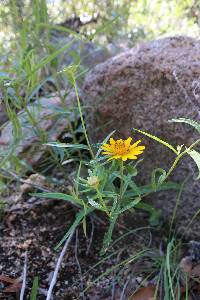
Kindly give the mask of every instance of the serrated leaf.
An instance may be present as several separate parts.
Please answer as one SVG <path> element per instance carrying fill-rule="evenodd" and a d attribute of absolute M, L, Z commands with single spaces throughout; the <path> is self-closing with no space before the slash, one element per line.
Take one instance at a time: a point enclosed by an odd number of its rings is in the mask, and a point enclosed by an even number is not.
<path fill-rule="evenodd" d="M 193 120 L 184 118 L 179 118 L 177 119 L 173 119 L 169 120 L 169 122 L 184 123 L 185 123 L 192 126 L 193 127 L 198 131 L 199 134 L 200 132 L 200 123 L 197 122 Z"/>
<path fill-rule="evenodd" d="M 62 193 L 50 192 L 45 192 L 47 193 L 43 192 L 45 193 L 31 193 L 32 196 L 35 196 L 43 198 L 55 199 L 60 200 L 64 200 L 69 202 L 73 204 L 75 203 L 76 204 L 82 205 L 82 201 L 74 197 L 74 196 Z"/>
<path fill-rule="evenodd" d="M 120 210 L 119 213 L 120 214 L 126 211 L 127 210 L 128 210 L 136 206 L 141 200 L 141 198 L 139 197 L 137 198 L 127 205 Z"/>
<path fill-rule="evenodd" d="M 88 203 L 92 206 L 97 209 L 104 210 L 102 206 L 98 203 L 92 199 L 90 198 L 88 198 Z"/>
<path fill-rule="evenodd" d="M 198 171 L 199 173 L 196 179 L 196 180 L 200 179 L 200 153 L 195 150 L 191 150 L 187 152 L 190 156 L 195 162 L 198 168 Z"/>
<path fill-rule="evenodd" d="M 142 134 L 147 136 L 152 139 L 162 144 L 171 150 L 177 155 L 178 155 L 178 153 L 176 149 L 170 144 L 168 142 L 164 141 L 156 136 L 153 135 L 144 131 L 133 128 L 133 130 L 138 131 L 136 132 L 142 133 Z"/>
<path fill-rule="evenodd" d="M 115 200 L 114 198 L 113 205 L 111 211 L 110 218 L 110 222 L 108 230 L 105 234 L 104 237 L 103 242 L 103 246 L 100 252 L 100 255 L 104 255 L 107 250 L 110 244 L 112 238 L 112 234 L 119 214 L 120 206 L 119 207 L 117 197 Z"/>

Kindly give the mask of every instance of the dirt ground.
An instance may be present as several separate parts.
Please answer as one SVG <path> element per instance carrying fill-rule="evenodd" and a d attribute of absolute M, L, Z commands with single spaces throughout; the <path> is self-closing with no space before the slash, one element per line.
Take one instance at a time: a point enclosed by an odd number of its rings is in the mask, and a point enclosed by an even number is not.
<path fill-rule="evenodd" d="M 169 225 L 161 222 L 156 226 L 149 226 L 149 215 L 142 210 L 135 210 L 123 215 L 119 219 L 115 228 L 111 245 L 104 256 L 100 256 L 101 249 L 104 235 L 108 227 L 108 221 L 105 216 L 99 213 L 94 213 L 87 218 L 87 237 L 85 237 L 81 224 L 76 231 L 63 258 L 52 295 L 52 300 L 70 300 L 74 299 L 87 300 L 134 300 L 143 298 L 129 298 L 142 283 L 155 287 L 160 269 L 152 265 L 152 258 L 158 262 L 165 252 L 169 233 Z M 2 211 L 0 222 L 0 233 L 1 237 L 0 252 L 0 300 L 17 300 L 21 291 L 24 267 L 27 269 L 26 280 L 25 299 L 30 300 L 31 290 L 34 278 L 38 276 L 39 286 L 37 300 L 45 300 L 55 269 L 57 261 L 62 249 L 55 250 L 55 246 L 59 243 L 73 222 L 77 209 L 64 201 L 41 198 L 30 193 L 38 190 L 23 185 L 12 182 L 7 191 L 4 200 L 7 204 Z M 196 262 L 198 268 L 197 272 L 200 278 L 200 242 L 194 255 L 198 257 Z M 133 261 L 131 257 L 148 248 L 148 254 Z M 177 261 L 178 264 L 181 258 L 188 256 L 186 247 L 182 249 Z M 200 293 L 200 284 L 194 285 L 192 280 L 191 287 L 193 293 L 193 286 L 198 288 Z M 66 184 L 61 192 L 66 192 Z M 200 299 L 196 296 L 190 299 Z"/>
<path fill-rule="evenodd" d="M 39 276 L 39 293 L 37 299 L 40 300 L 44 299 L 50 283 L 57 259 L 62 248 L 57 251 L 54 248 L 64 235 L 73 220 L 75 213 L 74 209 L 68 204 L 62 201 L 55 200 L 39 199 L 27 196 L 19 201 L 22 201 L 17 206 L 21 208 L 16 210 L 16 205 L 13 209 L 5 213 L 0 224 L 1 237 L 0 254 L 0 272 L 3 276 L 7 276 L 11 279 L 22 279 L 26 251 L 28 256 L 27 265 L 26 299 L 30 299 L 30 292 L 34 277 Z M 104 234 L 107 226 L 107 220 L 101 216 L 91 216 L 88 220 L 88 234 L 87 239 L 83 233 L 81 225 L 73 238 L 63 260 L 52 299 L 60 300 L 69 299 L 119 299 L 125 283 L 129 278 L 129 285 L 128 290 L 134 288 L 136 277 L 130 264 L 129 266 L 119 268 L 117 272 L 113 271 L 104 276 L 95 283 L 95 279 L 108 269 L 147 246 L 153 243 L 151 231 L 147 228 L 139 231 L 135 234 L 129 234 L 118 242 L 109 250 L 105 256 L 115 253 L 110 257 L 91 270 L 92 266 L 101 261 L 105 257 L 100 257 L 100 251 Z M 141 215 L 137 211 L 137 218 L 132 216 L 121 218 L 118 226 L 115 231 L 114 240 L 131 230 L 140 226 L 148 226 L 148 219 Z M 14 282 L 14 287 L 6 281 L 0 279 L 0 299 L 17 299 L 21 286 L 19 283 L 15 289 L 16 282 Z M 92 286 L 82 295 L 81 292 L 88 286 Z M 126 249 L 122 248 L 126 245 Z"/>

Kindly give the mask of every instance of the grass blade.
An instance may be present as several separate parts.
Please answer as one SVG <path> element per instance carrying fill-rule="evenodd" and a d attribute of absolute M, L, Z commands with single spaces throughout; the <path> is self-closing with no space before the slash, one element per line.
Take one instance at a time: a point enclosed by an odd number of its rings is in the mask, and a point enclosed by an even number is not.
<path fill-rule="evenodd" d="M 36 277 L 34 277 L 33 285 L 32 286 L 30 300 L 37 300 L 37 295 L 39 287 L 39 279 L 36 275 Z"/>
<path fill-rule="evenodd" d="M 86 209 L 81 210 L 80 212 L 76 214 L 76 217 L 74 223 L 72 224 L 67 232 L 58 244 L 56 245 L 55 250 L 57 250 L 65 241 L 69 236 L 76 228 L 82 221 L 86 216 L 94 210 L 93 208 L 87 208 L 89 209 L 84 210 Z"/>

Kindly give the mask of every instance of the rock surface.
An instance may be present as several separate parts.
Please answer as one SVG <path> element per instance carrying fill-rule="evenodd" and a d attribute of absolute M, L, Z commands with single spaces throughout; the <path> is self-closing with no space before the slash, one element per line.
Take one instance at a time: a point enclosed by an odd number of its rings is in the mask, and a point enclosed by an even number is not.
<path fill-rule="evenodd" d="M 169 119 L 180 117 L 191 118 L 200 121 L 199 115 L 200 101 L 200 42 L 188 37 L 175 37 L 171 38 L 166 38 L 145 43 L 112 58 L 103 63 L 96 66 L 87 76 L 84 85 L 84 103 L 90 106 L 90 117 L 88 129 L 93 141 L 102 141 L 111 131 L 116 130 L 115 136 L 127 137 L 133 134 L 132 128 L 136 128 L 147 131 L 175 145 L 189 145 L 194 141 L 197 136 L 193 129 L 187 125 L 180 124 L 168 123 Z M 175 157 L 173 153 L 150 139 L 142 136 L 143 140 L 143 144 L 146 144 L 146 150 L 143 156 L 144 160 L 142 167 L 142 174 L 140 178 L 142 182 L 149 181 L 152 168 L 161 167 L 168 170 Z M 200 207 L 200 184 L 192 180 L 182 198 L 178 215 L 181 224 L 186 224 Z M 170 219 L 175 203 L 175 198 L 174 193 L 168 192 L 155 197 L 154 204 L 162 209 L 166 218 Z M 192 161 L 184 159 L 183 163 L 179 165 L 175 178 L 182 181 L 186 176 L 188 167 L 194 172 L 195 167 Z M 197 221 L 193 227 L 198 227 Z"/>
<path fill-rule="evenodd" d="M 67 130 L 69 122 L 69 110 L 73 107 L 72 103 L 72 99 L 75 97 L 74 92 L 70 92 L 67 97 L 63 97 L 63 99 L 56 94 L 48 98 L 42 98 L 32 104 L 28 105 L 28 109 L 32 114 L 37 122 L 36 126 L 32 126 L 30 121 L 26 112 L 22 111 L 18 113 L 18 119 L 21 125 L 21 138 L 18 144 L 15 142 L 13 134 L 13 127 L 10 121 L 6 124 L 2 130 L 0 137 L 0 158 L 2 153 L 7 153 L 10 151 L 10 147 L 13 147 L 13 151 L 17 156 L 25 161 L 32 166 L 38 163 L 46 151 L 47 150 L 47 146 L 42 145 L 41 138 L 44 138 L 44 143 L 48 141 L 55 141 Z"/>

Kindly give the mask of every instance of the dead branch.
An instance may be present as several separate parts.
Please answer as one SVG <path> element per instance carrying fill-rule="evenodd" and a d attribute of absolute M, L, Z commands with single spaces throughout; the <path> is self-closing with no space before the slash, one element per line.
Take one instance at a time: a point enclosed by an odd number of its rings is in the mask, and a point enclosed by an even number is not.
<path fill-rule="evenodd" d="M 7 170 L 3 168 L 0 169 L 0 170 L 4 172 L 5 173 L 6 173 L 12 177 L 17 181 L 24 184 L 27 184 L 27 180 L 21 178 L 16 174 L 14 172 Z M 53 191 L 44 188 L 32 182 L 28 182 L 28 184 L 42 191 L 47 192 L 51 192 Z"/>
<path fill-rule="evenodd" d="M 53 275 L 48 291 L 47 295 L 46 300 L 50 300 L 51 298 L 53 289 L 56 283 L 57 278 L 60 267 L 64 256 L 70 243 L 72 238 L 74 234 L 74 231 L 72 231 L 65 243 L 63 248 L 58 259 Z"/>
<path fill-rule="evenodd" d="M 90 216 L 91 224 L 91 228 L 92 226 L 91 231 L 90 237 L 86 252 L 86 255 L 88 255 L 92 244 L 94 233 L 94 222 L 93 217 Z"/>
<path fill-rule="evenodd" d="M 92 17 L 88 20 L 84 22 L 80 20 L 82 19 L 81 18 L 76 16 L 72 18 L 68 19 L 61 23 L 57 24 L 57 25 L 69 28 L 73 30 L 77 30 L 76 31 L 81 27 L 92 23 L 97 23 L 99 16 L 99 14 L 95 15 L 97 16 Z"/>
<path fill-rule="evenodd" d="M 23 300 L 24 299 L 24 295 L 26 287 L 26 283 L 27 271 L 27 250 L 25 253 L 24 267 L 23 269 L 22 282 L 22 286 L 20 294 L 20 300 Z"/>

